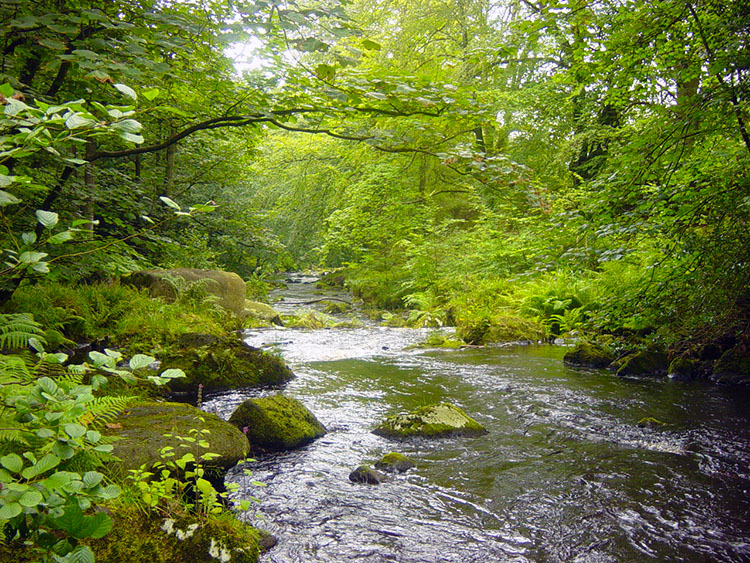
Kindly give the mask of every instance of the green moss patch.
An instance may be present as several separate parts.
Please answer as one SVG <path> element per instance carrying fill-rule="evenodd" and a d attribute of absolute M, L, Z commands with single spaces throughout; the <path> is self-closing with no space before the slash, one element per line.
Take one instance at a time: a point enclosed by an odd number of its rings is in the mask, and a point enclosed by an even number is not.
<path fill-rule="evenodd" d="M 127 469 L 135 469 L 144 464 L 150 467 L 154 462 L 161 460 L 160 450 L 166 446 L 173 446 L 177 458 L 190 451 L 198 459 L 204 454 L 210 452 L 219 456 L 206 463 L 207 467 L 223 471 L 234 466 L 247 455 L 249 448 L 247 438 L 234 426 L 222 420 L 216 415 L 202 411 L 186 404 L 161 402 L 144 402 L 131 407 L 110 425 L 109 434 L 119 437 L 114 443 L 114 455 L 121 459 L 121 462 L 113 463 L 111 469 L 124 473 Z M 199 441 L 208 442 L 209 448 L 202 447 Z"/>
<path fill-rule="evenodd" d="M 564 363 L 575 366 L 580 366 L 594 368 L 604 368 L 608 366 L 613 362 L 615 358 L 614 354 L 605 348 L 597 344 L 589 342 L 578 342 L 574 348 L 566 353 L 563 358 Z"/>
<path fill-rule="evenodd" d="M 713 368 L 713 372 L 710 378 L 713 382 L 723 385 L 750 385 L 750 356 L 744 351 L 737 347 L 726 352 L 720 357 Z"/>
<path fill-rule="evenodd" d="M 466 436 L 474 436 L 487 433 L 486 429 L 457 406 L 447 403 L 440 403 L 422 407 L 407 414 L 400 414 L 389 417 L 372 432 L 376 434 L 390 438 L 406 438 L 414 436 L 431 437 L 442 437 L 455 435 Z"/>
<path fill-rule="evenodd" d="M 666 374 L 669 366 L 668 358 L 666 354 L 660 352 L 648 351 L 639 351 L 626 356 L 622 361 L 616 372 L 618 376 L 661 376 Z"/>
<path fill-rule="evenodd" d="M 388 472 L 397 472 L 402 473 L 415 467 L 415 464 L 404 455 L 396 452 L 391 452 L 382 456 L 380 460 L 375 464 L 375 468 Z"/>
<path fill-rule="evenodd" d="M 279 357 L 248 346 L 238 339 L 229 337 L 222 337 L 200 342 L 195 346 L 185 346 L 159 354 L 163 369 L 178 368 L 185 372 L 186 378 L 174 379 L 169 385 L 171 391 L 196 394 L 199 384 L 203 385 L 204 392 L 250 387 L 279 386 L 294 378 L 294 374 Z"/>
<path fill-rule="evenodd" d="M 283 395 L 275 395 L 257 399 L 249 399 L 242 403 L 229 419 L 230 423 L 246 431 L 249 440 L 252 445 L 271 450 L 285 450 L 300 447 L 311 442 L 326 433 L 326 429 L 316 418 L 301 402 Z"/>

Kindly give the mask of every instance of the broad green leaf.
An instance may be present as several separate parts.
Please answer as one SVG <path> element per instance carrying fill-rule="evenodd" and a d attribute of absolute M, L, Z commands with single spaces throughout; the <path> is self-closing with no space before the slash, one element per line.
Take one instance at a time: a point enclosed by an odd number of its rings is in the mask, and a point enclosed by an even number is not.
<path fill-rule="evenodd" d="M 80 539 L 87 538 L 100 538 L 106 535 L 112 528 L 112 522 L 109 516 L 104 512 L 98 512 L 90 516 L 84 516 L 82 526 L 72 534 L 75 537 Z"/>
<path fill-rule="evenodd" d="M 74 234 L 71 230 L 65 230 L 67 231 L 62 231 L 58 233 L 47 239 L 47 243 L 55 245 L 57 244 L 61 244 L 70 240 L 73 238 Z"/>
<path fill-rule="evenodd" d="M 57 466 L 62 459 L 53 453 L 48 453 L 40 459 L 33 465 L 24 469 L 22 472 L 22 476 L 27 479 L 30 479 L 43 474 Z"/>
<path fill-rule="evenodd" d="M 178 210 L 180 210 L 180 206 L 170 198 L 166 196 L 160 196 L 160 199 L 169 207 Z"/>
<path fill-rule="evenodd" d="M 49 489 L 58 489 L 63 487 L 69 484 L 73 479 L 75 475 L 69 472 L 64 471 L 54 473 L 46 478 L 40 482 L 41 484 Z"/>
<path fill-rule="evenodd" d="M 27 251 L 22 253 L 19 257 L 19 262 L 26 264 L 32 264 L 38 262 L 42 259 L 49 255 L 47 253 Z"/>
<path fill-rule="evenodd" d="M 202 478 L 198 478 L 196 482 L 196 487 L 202 494 L 206 495 L 210 495 L 215 492 L 213 485 L 207 480 Z"/>
<path fill-rule="evenodd" d="M 10 471 L 14 473 L 18 473 L 22 470 L 23 466 L 23 461 L 21 457 L 16 454 L 8 454 L 0 458 L 0 464 L 5 468 Z"/>
<path fill-rule="evenodd" d="M 35 212 L 38 222 L 48 229 L 53 227 L 59 222 L 59 217 L 57 213 L 45 210 L 36 210 Z"/>
<path fill-rule="evenodd" d="M 100 497 L 107 500 L 117 498 L 122 492 L 120 487 L 112 484 L 105 487 L 98 493 Z"/>
<path fill-rule="evenodd" d="M 11 84 L 9 83 L 3 83 L 0 87 L 0 94 L 8 98 L 14 95 L 15 91 Z"/>
<path fill-rule="evenodd" d="M 136 354 L 130 359 L 129 363 L 130 369 L 135 370 L 148 366 L 155 361 L 154 357 L 142 354 Z"/>
<path fill-rule="evenodd" d="M 86 488 L 92 488 L 96 486 L 101 482 L 104 477 L 103 474 L 96 471 L 88 471 L 82 476 L 82 480 Z"/>
<path fill-rule="evenodd" d="M 124 119 L 126 120 L 119 121 L 112 124 L 113 128 L 124 132 L 131 133 L 137 133 L 141 131 L 143 127 L 141 123 L 133 119 Z"/>
<path fill-rule="evenodd" d="M 27 507 L 31 507 L 35 506 L 39 504 L 44 501 L 43 495 L 39 491 L 35 490 L 29 490 L 22 495 L 18 501 L 22 506 Z"/>
<path fill-rule="evenodd" d="M 100 441 L 102 437 L 101 433 L 95 430 L 88 430 L 86 433 L 86 437 L 89 442 L 94 443 L 98 442 Z"/>
<path fill-rule="evenodd" d="M 66 433 L 70 438 L 75 439 L 82 437 L 86 432 L 86 428 L 80 424 L 74 423 L 70 423 L 63 426 Z"/>
<path fill-rule="evenodd" d="M 97 122 L 92 119 L 87 118 L 77 113 L 70 113 L 65 121 L 65 126 L 69 129 L 74 129 L 91 126 Z"/>
<path fill-rule="evenodd" d="M 68 554 L 65 559 L 66 563 L 95 563 L 95 555 L 89 546 L 79 545 Z M 100 536 L 89 536 L 92 537 L 101 537 L 107 533 L 109 529 Z M 110 523 L 110 529 L 111 527 L 111 521 Z"/>
<path fill-rule="evenodd" d="M 119 83 L 113 85 L 118 91 L 134 100 L 138 99 L 135 91 L 127 85 Z"/>
<path fill-rule="evenodd" d="M 24 244 L 31 245 L 35 243 L 37 239 L 36 234 L 33 232 L 24 232 L 21 236 L 21 238 L 24 243 Z"/>
<path fill-rule="evenodd" d="M 172 368 L 166 370 L 160 374 L 160 377 L 167 379 L 185 378 L 187 376 L 182 369 L 176 368 Z"/>
<path fill-rule="evenodd" d="M 130 133 L 128 132 L 122 131 L 118 133 L 120 137 L 125 140 L 137 144 L 141 144 L 144 142 L 144 138 L 140 135 Z"/>
<path fill-rule="evenodd" d="M 3 207 L 7 205 L 16 204 L 22 201 L 16 197 L 12 194 L 3 190 L 0 190 L 0 207 Z"/>
<path fill-rule="evenodd" d="M 361 44 L 364 49 L 369 50 L 381 50 L 381 47 L 382 48 L 380 44 L 374 41 L 368 39 L 364 39 Z"/>
<path fill-rule="evenodd" d="M 142 92 L 143 97 L 147 99 L 149 101 L 153 101 L 160 94 L 160 90 L 157 88 L 152 88 Z"/>
<path fill-rule="evenodd" d="M 17 516 L 22 512 L 23 508 L 21 504 L 17 502 L 13 502 L 9 504 L 3 504 L 0 508 L 0 520 L 9 520 Z"/>

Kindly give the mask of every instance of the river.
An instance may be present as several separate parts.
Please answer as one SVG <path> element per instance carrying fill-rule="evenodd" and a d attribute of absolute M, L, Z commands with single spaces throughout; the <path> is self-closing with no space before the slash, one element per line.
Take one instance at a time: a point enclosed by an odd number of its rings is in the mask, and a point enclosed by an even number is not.
<path fill-rule="evenodd" d="M 424 339 L 428 331 L 368 326 L 364 328 L 321 330 L 262 329 L 247 332 L 247 343 L 278 348 L 298 377 L 283 390 L 313 411 L 330 433 L 303 449 L 264 457 L 247 466 L 265 487 L 256 487 L 237 469 L 226 478 L 241 485 L 240 496 L 256 496 L 260 502 L 246 515 L 250 522 L 275 534 L 279 544 L 261 558 L 266 563 L 398 562 L 403 563 L 537 562 L 750 561 L 750 430 L 747 391 L 653 379 L 624 379 L 604 370 L 571 369 L 563 365 L 564 346 L 522 344 L 458 350 L 415 350 L 408 347 Z M 442 400 L 458 404 L 490 431 L 482 437 L 395 442 L 369 433 L 385 416 Z M 361 463 L 372 463 L 389 451 L 399 451 L 417 463 L 417 468 L 377 486 L 351 483 L 347 475 Z M 212 396 L 203 407 L 227 417 L 243 399 L 271 392 L 248 389 Z M 317 298 L 310 278 L 296 276 L 288 285 L 278 309 L 291 310 L 298 302 Z M 664 426 L 640 428 L 637 422 L 647 416 L 665 422 Z"/>

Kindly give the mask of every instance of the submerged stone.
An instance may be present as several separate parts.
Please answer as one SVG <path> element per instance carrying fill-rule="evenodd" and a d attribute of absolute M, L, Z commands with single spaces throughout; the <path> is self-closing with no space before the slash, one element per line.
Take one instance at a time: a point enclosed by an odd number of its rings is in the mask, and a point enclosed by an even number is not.
<path fill-rule="evenodd" d="M 114 442 L 113 454 L 123 461 L 112 464 L 112 469 L 116 467 L 124 472 L 129 469 L 136 469 L 145 464 L 149 468 L 156 462 L 162 460 L 161 450 L 166 446 L 174 447 L 177 458 L 190 451 L 197 459 L 207 453 L 218 454 L 218 457 L 205 462 L 206 467 L 225 472 L 247 456 L 249 449 L 248 439 L 236 427 L 222 420 L 217 416 L 183 403 L 153 402 L 144 402 L 132 407 L 118 417 L 116 423 L 110 424 L 109 434 L 120 438 Z M 204 439 L 208 443 L 208 449 L 198 443 Z"/>
<path fill-rule="evenodd" d="M 350 473 L 349 480 L 353 482 L 371 484 L 379 484 L 387 480 L 387 477 L 383 474 L 371 468 L 367 465 L 362 465 Z"/>
<path fill-rule="evenodd" d="M 375 464 L 375 468 L 388 472 L 396 472 L 403 473 L 415 467 L 415 463 L 402 454 L 394 452 L 387 453 Z"/>
<path fill-rule="evenodd" d="M 389 417 L 373 431 L 374 434 L 391 438 L 405 438 L 413 436 L 432 437 L 441 437 L 454 435 L 467 436 L 474 436 L 487 433 L 486 429 L 457 406 L 447 403 L 440 403 L 423 407 L 406 414 L 400 414 Z"/>
<path fill-rule="evenodd" d="M 173 349 L 159 355 L 162 369 L 179 368 L 185 372 L 186 378 L 172 379 L 169 384 L 170 392 L 197 394 L 198 385 L 203 385 L 203 392 L 208 392 L 251 387 L 279 386 L 294 378 L 294 374 L 280 358 L 274 355 L 249 346 L 237 338 L 206 335 L 190 334 L 188 338 L 181 340 L 185 345 L 177 349 Z"/>
<path fill-rule="evenodd" d="M 298 400 L 281 395 L 275 395 L 256 399 L 249 399 L 242 403 L 230 417 L 229 422 L 246 432 L 251 445 L 271 450 L 287 450 L 303 446 L 322 436 L 326 433 L 326 429 L 308 409 Z"/>
<path fill-rule="evenodd" d="M 563 358 L 563 362 L 570 365 L 594 368 L 604 368 L 610 365 L 615 358 L 613 354 L 603 347 L 597 344 L 589 342 L 578 342 L 574 348 L 566 353 Z"/>

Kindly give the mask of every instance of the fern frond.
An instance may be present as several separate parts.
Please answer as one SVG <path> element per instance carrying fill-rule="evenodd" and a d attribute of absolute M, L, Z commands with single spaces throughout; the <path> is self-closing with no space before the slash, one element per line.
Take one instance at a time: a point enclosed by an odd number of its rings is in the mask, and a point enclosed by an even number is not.
<path fill-rule="evenodd" d="M 96 397 L 93 401 L 88 404 L 88 412 L 83 416 L 86 418 L 85 422 L 91 425 L 102 425 L 113 420 L 131 405 L 136 399 L 136 397 L 122 396 L 104 396 L 102 397 Z"/>
<path fill-rule="evenodd" d="M 44 344 L 44 333 L 40 324 L 36 322 L 30 314 L 24 313 L 18 313 L 16 314 L 0 314 L 0 349 L 14 349 L 27 347 L 31 338 L 35 338 Z"/>
<path fill-rule="evenodd" d="M 34 375 L 30 372 L 29 367 L 23 357 L 16 355 L 0 355 L 0 385 L 7 385 L 17 383 L 24 383 L 34 379 Z"/>

